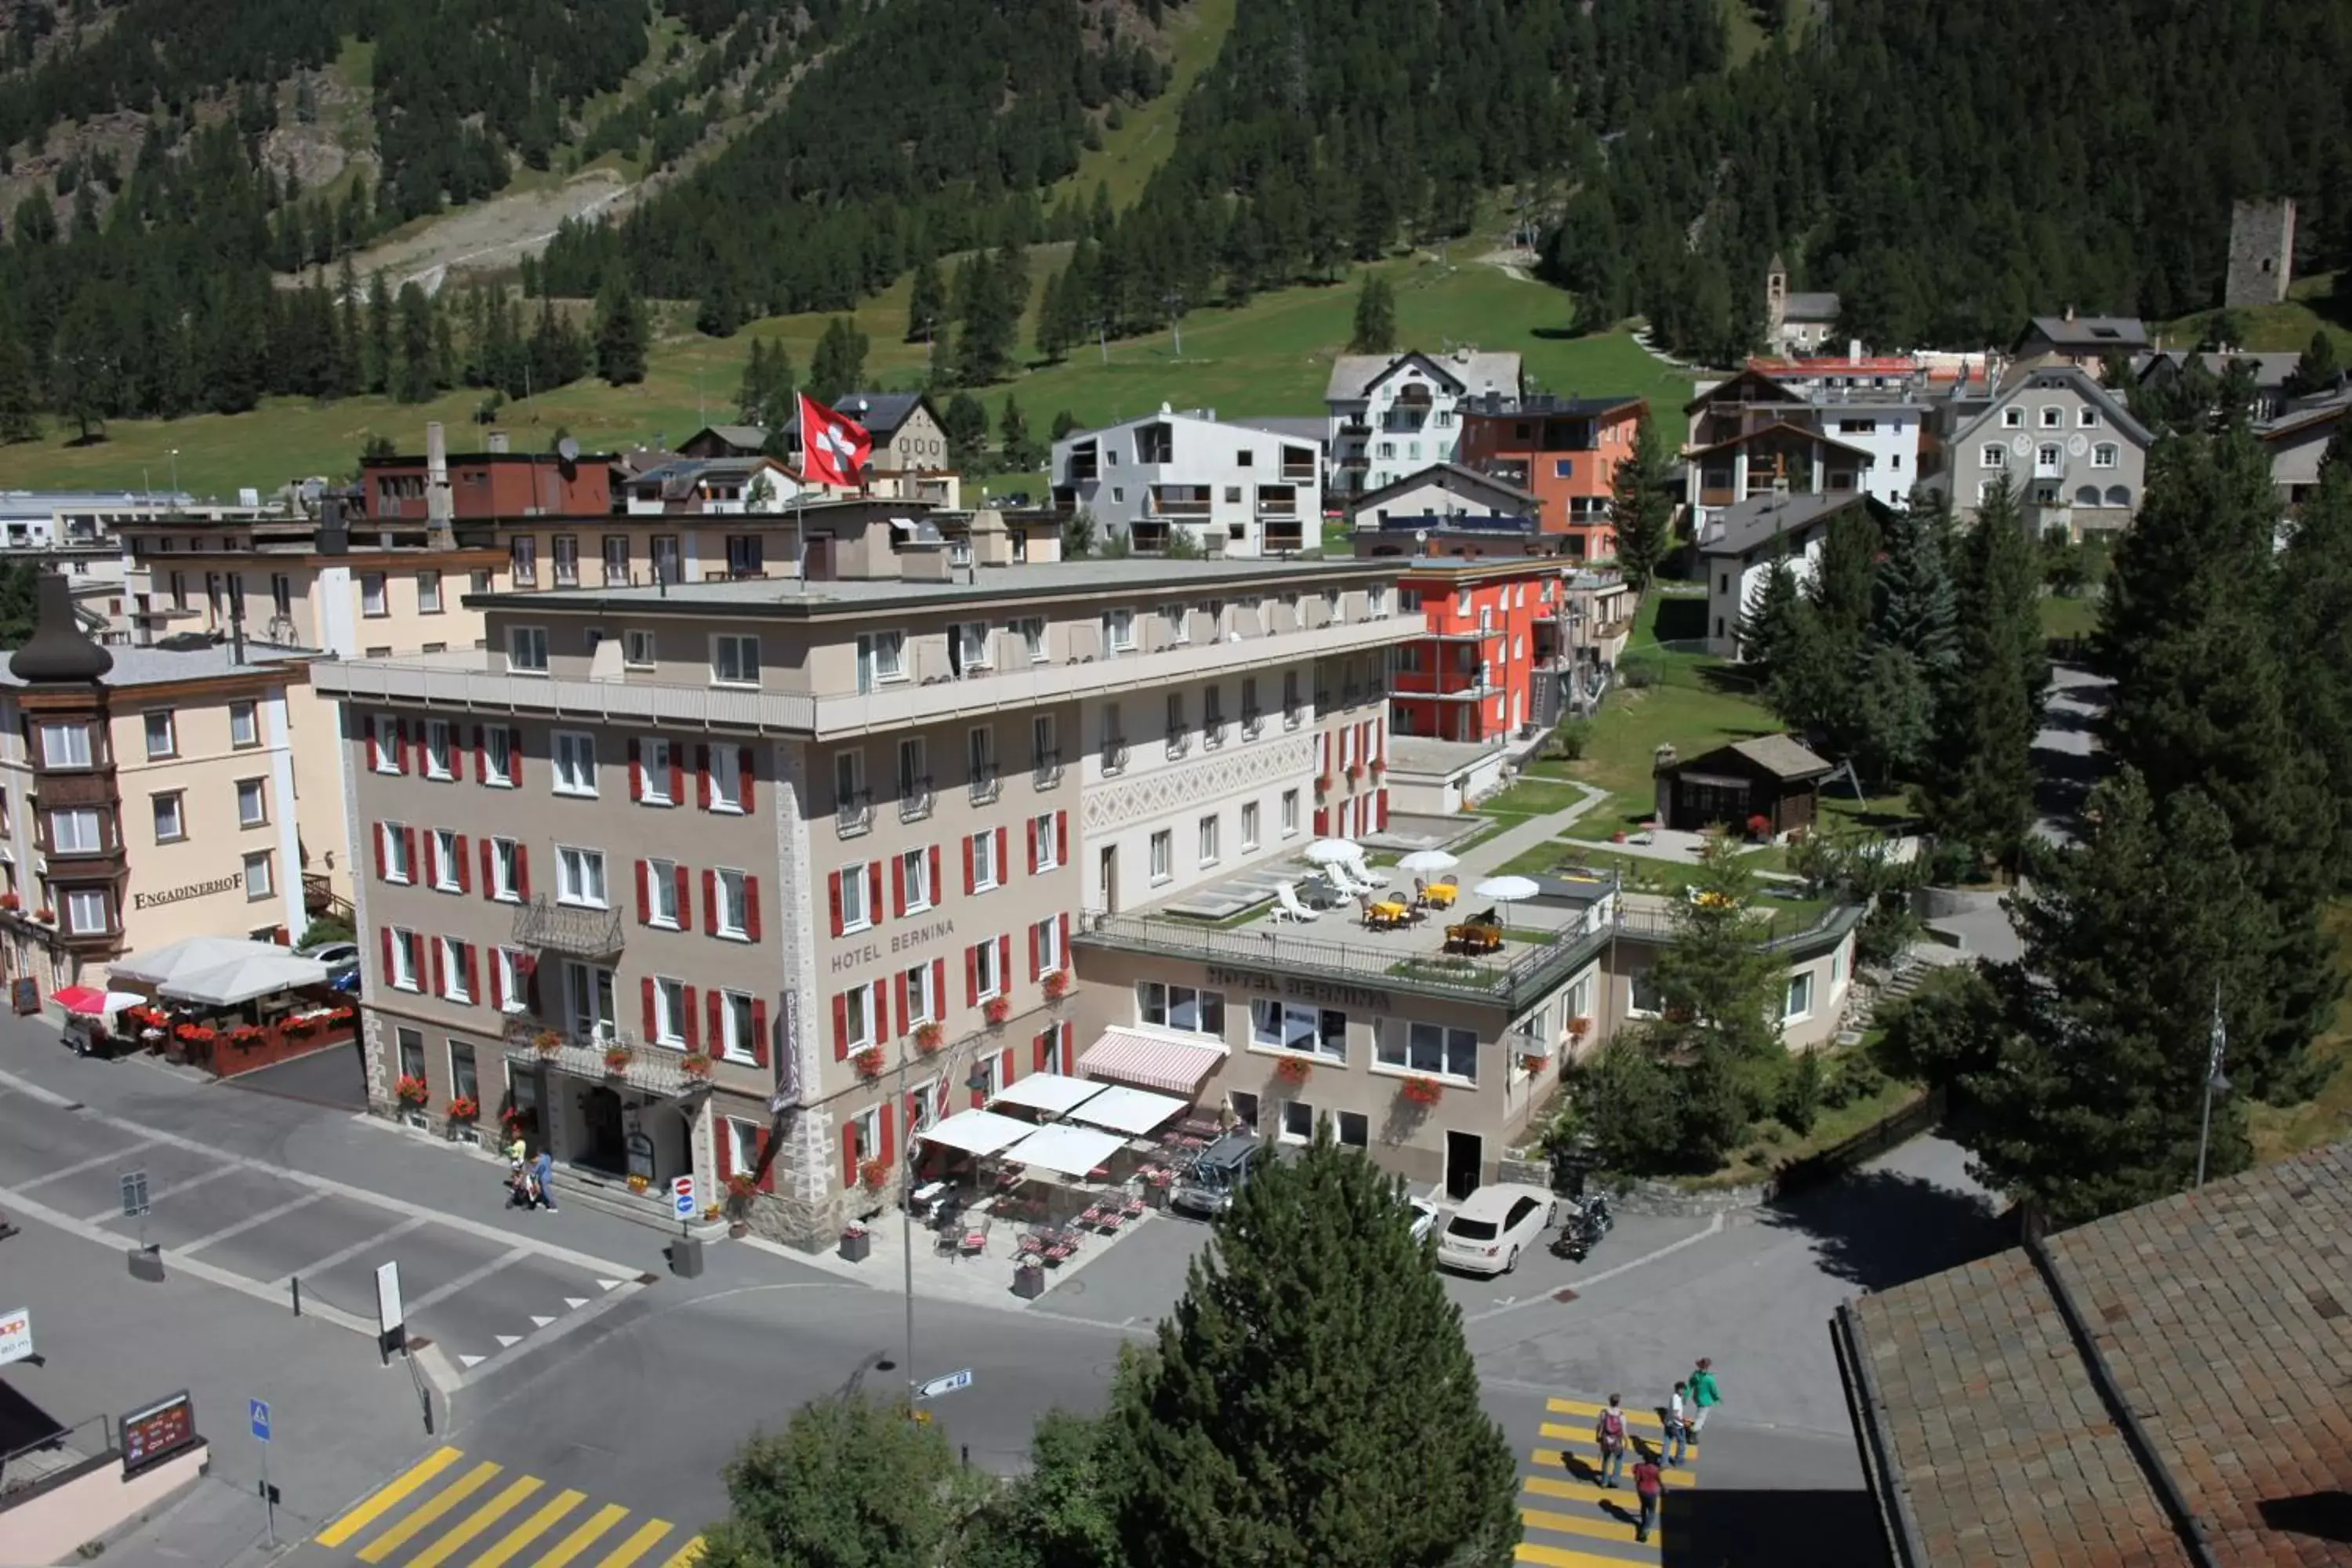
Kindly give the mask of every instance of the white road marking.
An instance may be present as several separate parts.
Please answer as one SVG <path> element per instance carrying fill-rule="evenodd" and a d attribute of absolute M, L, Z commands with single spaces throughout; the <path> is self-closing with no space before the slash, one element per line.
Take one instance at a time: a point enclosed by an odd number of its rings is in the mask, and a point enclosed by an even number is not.
<path fill-rule="evenodd" d="M 1725 1227 L 1725 1216 L 1717 1212 L 1705 1229 L 1598 1273 L 1570 1280 L 1568 1285 L 1580 1293 L 1591 1287 L 1661 1259 L 1721 1233 Z M 1463 1321 L 1465 1324 L 1480 1322 L 1529 1307 L 1554 1304 L 1554 1299 L 1547 1294 L 1467 1316 Z"/>
<path fill-rule="evenodd" d="M 588 1304 L 586 1299 L 566 1297 L 565 1301 L 568 1310 L 576 1310 Z"/>
<path fill-rule="evenodd" d="M 517 1336 L 503 1334 L 499 1334 L 495 1336 L 502 1349 L 509 1348 L 520 1342 L 520 1336 Z"/>
<path fill-rule="evenodd" d="M 272 1292 L 284 1292 L 294 1279 L 304 1274 L 318 1275 L 328 1271 L 344 1262 L 398 1237 L 414 1231 L 432 1222 L 422 1215 L 410 1218 L 323 1258 L 313 1260 L 271 1282 Z"/>
<path fill-rule="evenodd" d="M 552 1317 L 532 1314 L 531 1321 L 535 1328 L 546 1328 L 555 1321 Z"/>
<path fill-rule="evenodd" d="M 184 1253 L 193 1253 L 259 1226 L 300 1208 L 322 1200 L 327 1194 L 321 1192 L 312 1191 L 187 1243 L 178 1249 Z"/>
<path fill-rule="evenodd" d="M 464 1368 L 469 1371 L 474 1367 L 481 1363 L 486 1358 L 481 1356 L 465 1353 L 461 1352 L 457 1358 Z"/>
<path fill-rule="evenodd" d="M 523 1248 L 517 1246 L 406 1304 L 406 1310 L 411 1313 L 423 1311 L 529 1256 Z"/>
<path fill-rule="evenodd" d="M 599 1278 L 596 1282 L 604 1290 L 608 1292 L 620 1288 L 625 1281 L 608 1279 Z"/>
<path fill-rule="evenodd" d="M 241 1170 L 242 1166 L 230 1163 L 170 1185 L 151 1191 L 149 1197 L 150 1205 Z M 120 1205 L 89 1216 L 89 1223 L 97 1224 L 120 1217 Z"/>
<path fill-rule="evenodd" d="M 20 1184 L 16 1191 L 28 1192 L 44 1185 L 115 1163 L 155 1145 L 163 1141 L 159 1137 L 142 1139 L 119 1150 L 100 1154 L 56 1170 Z"/>

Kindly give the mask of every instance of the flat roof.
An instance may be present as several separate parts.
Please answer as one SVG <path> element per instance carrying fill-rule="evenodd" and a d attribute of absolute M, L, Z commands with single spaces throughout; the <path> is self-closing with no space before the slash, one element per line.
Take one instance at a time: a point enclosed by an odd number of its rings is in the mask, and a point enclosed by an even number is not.
<path fill-rule="evenodd" d="M 224 677 L 284 673 L 284 664 L 325 657 L 320 651 L 271 644 L 248 637 L 245 646 L 246 658 L 236 659 L 228 642 L 191 648 L 131 646 L 108 646 L 113 665 L 100 683 L 111 689 L 170 684 Z M 16 677 L 0 658 L 0 687 L 21 689 L 32 684 Z"/>
<path fill-rule="evenodd" d="M 1396 558 L 1194 561 L 1132 557 L 973 567 L 971 581 L 914 582 L 895 578 L 803 582 L 798 578 L 751 579 L 603 589 L 529 590 L 465 595 L 467 608 L 529 609 L 584 614 L 604 611 L 798 618 L 904 606 L 919 607 L 989 600 L 1064 596 L 1105 596 L 1121 593 L 1153 600 L 1184 593 L 1260 585 L 1276 593 L 1326 579 L 1393 579 L 1401 571 Z"/>

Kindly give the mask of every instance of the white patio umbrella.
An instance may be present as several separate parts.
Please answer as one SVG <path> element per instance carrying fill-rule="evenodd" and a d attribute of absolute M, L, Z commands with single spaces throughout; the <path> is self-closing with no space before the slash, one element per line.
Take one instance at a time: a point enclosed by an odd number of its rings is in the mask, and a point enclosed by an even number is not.
<path fill-rule="evenodd" d="M 1489 899 L 1505 905 L 1534 897 L 1539 890 L 1538 885 L 1531 879 L 1517 875 L 1503 875 L 1487 879 L 1475 885 L 1474 891 L 1478 898 Z"/>
<path fill-rule="evenodd" d="M 1426 848 L 1408 853 L 1396 863 L 1399 869 L 1412 874 L 1441 872 L 1452 869 L 1459 865 L 1460 858 L 1452 852 L 1438 848 Z"/>
<path fill-rule="evenodd" d="M 1345 838 L 1327 837 L 1313 841 L 1303 852 L 1305 859 L 1318 866 L 1348 865 L 1362 860 L 1365 851 L 1355 842 Z"/>

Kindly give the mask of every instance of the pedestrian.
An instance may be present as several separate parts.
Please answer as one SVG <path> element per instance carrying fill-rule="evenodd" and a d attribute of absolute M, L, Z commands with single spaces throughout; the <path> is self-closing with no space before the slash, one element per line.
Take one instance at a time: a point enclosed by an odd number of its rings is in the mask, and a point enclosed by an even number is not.
<path fill-rule="evenodd" d="M 1659 1457 L 1661 1465 L 1670 1467 L 1683 1461 L 1686 1451 L 1686 1383 L 1678 1381 L 1674 1387 L 1664 1422 L 1664 1437 L 1660 1445 Z"/>
<path fill-rule="evenodd" d="M 1604 1487 L 1614 1489 L 1624 1464 L 1627 1427 L 1620 1394 L 1612 1393 L 1596 1423 L 1595 1440 L 1601 1456 L 1600 1480 Z"/>
<path fill-rule="evenodd" d="M 1687 1383 L 1692 1413 L 1686 1424 L 1689 1447 L 1696 1449 L 1710 1410 L 1721 1400 L 1715 1375 L 1711 1372 L 1711 1359 L 1700 1357 Z"/>
<path fill-rule="evenodd" d="M 558 1212 L 551 1187 L 551 1152 L 542 1145 L 533 1166 L 533 1175 L 541 1205 L 549 1212 Z"/>
<path fill-rule="evenodd" d="M 1640 1508 L 1640 1517 L 1635 1539 L 1636 1543 L 1646 1542 L 1657 1521 L 1662 1492 L 1662 1476 L 1659 1465 L 1650 1457 L 1644 1454 L 1633 1467 L 1633 1479 Z"/>

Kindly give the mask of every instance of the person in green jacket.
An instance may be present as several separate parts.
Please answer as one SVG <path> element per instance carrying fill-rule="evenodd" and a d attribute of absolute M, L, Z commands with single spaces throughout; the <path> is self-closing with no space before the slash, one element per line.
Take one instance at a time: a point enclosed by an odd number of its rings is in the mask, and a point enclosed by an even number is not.
<path fill-rule="evenodd" d="M 1691 1413 L 1686 1424 L 1689 1445 L 1695 1448 L 1711 1408 L 1721 1400 L 1717 1382 L 1711 1371 L 1711 1359 L 1701 1356 L 1687 1382 L 1688 1395 Z"/>

